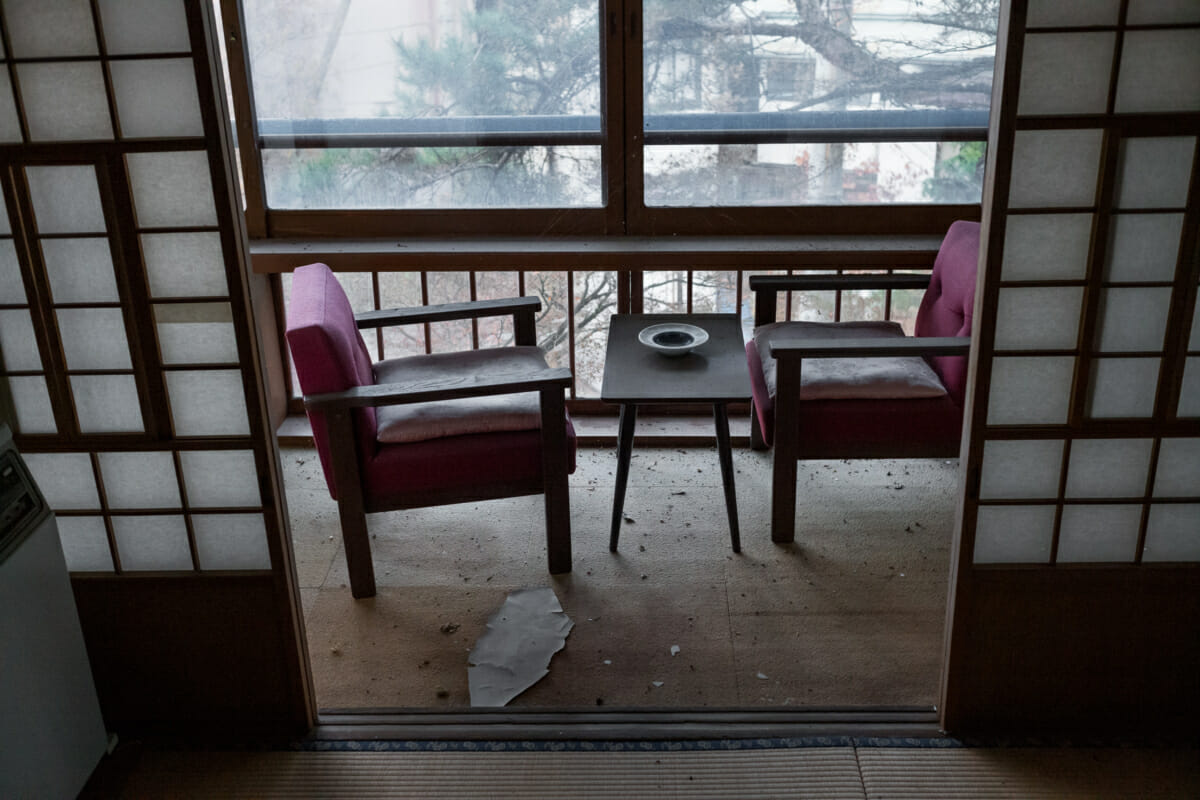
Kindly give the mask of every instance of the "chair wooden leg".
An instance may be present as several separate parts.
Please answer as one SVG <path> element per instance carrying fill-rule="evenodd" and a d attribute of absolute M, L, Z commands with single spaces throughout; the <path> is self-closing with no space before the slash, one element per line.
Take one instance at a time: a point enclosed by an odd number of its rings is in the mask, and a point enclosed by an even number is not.
<path fill-rule="evenodd" d="M 751 401 L 750 414 L 750 446 L 752 450 L 759 451 L 765 451 L 769 448 L 765 441 L 761 428 L 756 407 L 753 401 Z"/>
<path fill-rule="evenodd" d="M 800 360 L 777 359 L 777 390 L 775 408 L 773 475 L 772 482 L 772 540 L 777 543 L 793 542 L 795 537 L 797 457 L 799 450 L 798 412 L 800 384 Z"/>
<path fill-rule="evenodd" d="M 365 506 L 359 470 L 356 440 L 350 410 L 336 409 L 325 414 L 331 446 L 331 457 L 337 491 L 339 513 L 352 593 L 356 599 L 374 597 L 376 590 L 370 543 L 365 517 Z"/>
<path fill-rule="evenodd" d="M 360 505 L 355 509 L 352 502 L 339 501 L 338 506 L 352 595 L 356 600 L 376 596 L 376 587 L 370 543 L 364 512 Z"/>
<path fill-rule="evenodd" d="M 545 506 L 548 565 L 551 575 L 571 572 L 572 562 L 568 475 L 568 456 L 564 402 L 562 387 L 541 390 L 543 482 Z"/>

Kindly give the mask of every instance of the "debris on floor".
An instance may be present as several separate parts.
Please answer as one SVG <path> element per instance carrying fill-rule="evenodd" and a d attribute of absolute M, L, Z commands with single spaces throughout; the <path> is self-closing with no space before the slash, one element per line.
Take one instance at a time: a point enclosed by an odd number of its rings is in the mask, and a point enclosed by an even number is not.
<path fill-rule="evenodd" d="M 486 631 L 480 636 L 468 657 L 468 676 L 471 705 L 483 707 L 503 706 L 549 673 L 548 666 L 553 655 L 564 647 L 566 638 L 574 624 L 564 612 L 552 588 L 522 589 L 511 593 L 488 621 Z"/>

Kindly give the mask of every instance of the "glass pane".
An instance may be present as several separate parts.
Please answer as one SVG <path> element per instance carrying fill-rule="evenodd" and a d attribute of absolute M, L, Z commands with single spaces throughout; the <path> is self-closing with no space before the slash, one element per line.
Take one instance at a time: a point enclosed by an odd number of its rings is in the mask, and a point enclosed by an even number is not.
<path fill-rule="evenodd" d="M 126 156 L 139 227 L 157 227 L 203 225 L 215 225 L 217 221 L 207 155 L 204 151 L 164 153 L 131 153 Z"/>
<path fill-rule="evenodd" d="M 76 375 L 69 377 L 80 429 L 84 433 L 129 432 L 142 432 L 144 428 L 135 379 L 130 375 L 107 375 L 85 376 Z"/>
<path fill-rule="evenodd" d="M 1156 470 L 1154 492 L 1154 497 L 1179 497 L 1200 496 L 1200 439 L 1178 438 L 1166 438 L 1161 441 Z"/>
<path fill-rule="evenodd" d="M 118 302 L 119 298 L 109 242 L 104 238 L 72 238 L 68 239 L 43 239 L 41 243 L 42 253 L 52 290 L 55 304 Z"/>
<path fill-rule="evenodd" d="M 975 564 L 998 563 L 1049 563 L 1056 508 L 1052 505 L 1032 506 L 983 506 L 978 509 L 973 559 Z"/>
<path fill-rule="evenodd" d="M 395 308 L 418 307 L 422 305 L 420 273 L 416 272 L 379 272 L 380 304 L 383 308 Z M 424 327 L 420 325 L 397 325 L 383 329 L 384 345 L 383 358 L 395 358 L 425 353 Z M 486 276 L 494 276 L 502 273 L 479 273 L 479 297 L 485 297 L 485 288 L 490 284 Z M 515 284 L 510 292 L 501 296 L 516 296 Z M 511 329 L 511 317 L 506 323 Z M 481 319 L 481 338 L 484 333 Z"/>
<path fill-rule="evenodd" d="M 1032 27 L 1082 26 L 1095 25 L 1117 25 L 1121 0 L 1030 0 L 1027 13 L 1027 26 Z"/>
<path fill-rule="evenodd" d="M 261 505 L 258 478 L 253 451 L 184 451 L 180 453 L 189 505 L 193 507 L 257 507 Z"/>
<path fill-rule="evenodd" d="M 122 311 L 116 308 L 84 309 L 58 309 L 56 315 L 68 368 L 72 370 L 91 370 L 130 369 L 132 366 Z"/>
<path fill-rule="evenodd" d="M 94 168 L 90 166 L 59 166 L 55 167 L 26 167 L 27 179 L 36 217 L 37 228 L 40 233 L 106 233 L 106 226 Z"/>
<path fill-rule="evenodd" d="M 575 307 L 575 355 L 574 378 L 577 395 L 581 397 L 599 397 L 603 376 L 604 357 L 607 347 L 610 315 L 616 311 L 616 274 L 612 272 L 588 271 L 570 273 L 573 283 Z M 704 299 L 702 293 L 698 291 L 696 300 L 702 303 Z"/>
<path fill-rule="evenodd" d="M 1142 560 L 1150 562 L 1188 561 L 1200 561 L 1200 504 L 1151 505 Z"/>
<path fill-rule="evenodd" d="M 1012 215 L 1007 218 L 1001 279 L 1010 281 L 1029 280 L 1082 280 L 1086 274 L 1092 224 L 1092 214 L 1040 214 L 1036 215 Z"/>
<path fill-rule="evenodd" d="M 1101 358 L 1093 361 L 1091 387 L 1088 400 L 1088 414 L 1095 418 L 1148 417 L 1152 416 L 1156 396 L 1160 362 L 1158 358 Z"/>
<path fill-rule="evenodd" d="M 180 436 L 247 435 L 249 428 L 241 372 L 236 370 L 204 370 L 200 371 L 167 371 L 165 375 L 175 432 Z"/>
<path fill-rule="evenodd" d="M 1200 111 L 1200 81 L 1194 78 L 1200 74 L 1200 30 L 1147 30 L 1126 32 L 1123 40 L 1120 69 L 1114 110 L 1119 113 Z M 1162 76 L 1194 76 L 1190 79 L 1164 80 Z"/>
<path fill-rule="evenodd" d="M 1049 287 L 1001 289 L 999 293 L 994 347 L 998 350 L 1011 349 L 1074 349 L 1078 343 L 1079 321 L 1083 293 L 1082 287 Z"/>
<path fill-rule="evenodd" d="M 103 23 L 106 51 L 111 54 L 186 52 L 191 50 L 185 12 L 182 0 L 99 0 L 100 15 Z"/>
<path fill-rule="evenodd" d="M 344 148 L 289 150 L 272 148 L 262 151 L 268 206 L 281 209 L 376 209 L 595 207 L 602 206 L 600 147 L 584 146 L 530 147 L 478 147 L 434 147 L 391 149 Z"/>
<path fill-rule="evenodd" d="M 177 477 L 172 452 L 108 452 L 99 455 L 101 473 L 107 500 L 110 507 L 124 509 L 179 508 L 181 504 Z"/>
<path fill-rule="evenodd" d="M 1004 441 L 1000 440 L 985 441 L 981 474 L 980 497 L 986 499 L 1007 499 L 1052 498 L 1057 497 L 1062 465 L 1063 440 Z"/>
<path fill-rule="evenodd" d="M 26 305 L 28 303 L 14 245 L 12 239 L 0 239 L 0 304 Z M 0 209 L 1 215 L 4 209 Z"/>
<path fill-rule="evenodd" d="M 429 272 L 427 277 L 429 301 L 430 305 L 468 301 L 470 297 L 469 273 L 463 272 Z M 452 352 L 472 349 L 472 328 L 468 319 L 432 323 L 430 327 L 430 333 L 432 352 Z M 375 355 L 375 337 L 364 331 L 364 335 L 368 343 L 368 350 Z"/>
<path fill-rule="evenodd" d="M 0 142 L 9 143 L 22 142 L 22 135 L 11 84 L 10 72 L 6 69 L 0 71 Z"/>
<path fill-rule="evenodd" d="M 17 70 L 30 138 L 34 140 L 69 140 L 112 139 L 113 133 L 106 91 L 100 62 L 82 62 L 18 64 Z"/>
<path fill-rule="evenodd" d="M 112 572 L 114 569 L 111 552 L 103 518 L 98 516 L 58 516 L 56 522 L 68 570 L 72 572 Z"/>
<path fill-rule="evenodd" d="M 720 145 L 713 144 L 649 146 L 645 150 L 645 202 L 651 206 L 860 205 L 890 203 L 979 203 L 982 190 L 984 147 L 982 142 L 850 142 L 844 143 Z"/>
<path fill-rule="evenodd" d="M 533 271 L 526 273 L 526 295 L 539 297 L 543 309 L 538 313 L 536 323 L 538 344 L 545 351 L 548 364 L 553 367 L 569 367 L 569 321 L 567 313 L 567 281 L 570 273 Z"/>
<path fill-rule="evenodd" d="M 96 55 L 97 49 L 94 24 L 88 0 L 4 0 L 5 19 L 14 57 L 24 58 Z"/>
<path fill-rule="evenodd" d="M 1021 115 L 1104 113 L 1106 109 L 1115 37 L 1114 32 L 1098 33 L 1060 33 L 1032 34 L 1025 37 L 1020 86 L 1018 111 Z"/>
<path fill-rule="evenodd" d="M 199 514 L 192 516 L 200 567 L 204 570 L 269 570 L 271 566 L 264 520 L 262 514 L 223 514 L 211 515 Z"/>
<path fill-rule="evenodd" d="M 202 136 L 204 132 L 196 86 L 193 60 L 188 59 L 153 59 L 130 61 L 115 61 L 109 64 L 122 137 L 151 137 Z"/>
<path fill-rule="evenodd" d="M 1114 214 L 1111 219 L 1110 249 L 1107 257 L 1105 279 L 1116 282 L 1151 281 L 1174 281 L 1183 223 L 1183 214 Z"/>
<path fill-rule="evenodd" d="M 265 151 L 269 204 L 281 208 L 356 207 L 360 208 L 596 206 L 600 201 L 599 147 L 601 110 L 599 5 L 592 0 L 507 0 L 503 3 L 325 3 L 286 8 L 268 0 L 246 0 L 244 7 L 259 130 L 266 138 L 315 135 L 334 146 L 339 136 L 375 137 L 404 150 Z M 546 148 L 539 145 L 564 136 L 588 147 Z M 500 146 L 485 146 L 493 135 L 506 139 Z"/>
<path fill-rule="evenodd" d="M 100 508 L 99 496 L 90 456 L 86 453 L 27 453 L 22 456 L 52 510 L 87 510 Z"/>
<path fill-rule="evenodd" d="M 235 364 L 239 362 L 235 330 L 233 325 L 231 308 L 228 303 L 205 303 L 201 304 L 156 304 L 153 309 L 163 363 L 170 364 L 201 363 L 230 363 Z"/>
<path fill-rule="evenodd" d="M 1098 348 L 1101 352 L 1155 352 L 1163 350 L 1166 322 L 1172 291 L 1169 287 L 1157 288 L 1103 289 L 1099 311 Z"/>
<path fill-rule="evenodd" d="M 1196 141 L 1195 137 L 1143 137 L 1124 139 L 1120 148 L 1115 204 L 1115 208 L 1182 208 L 1186 203 L 1189 180 Z"/>
<path fill-rule="evenodd" d="M 1145 494 L 1152 447 L 1152 439 L 1076 439 L 1072 444 L 1065 492 L 1065 496 L 1075 498 L 1139 497 Z"/>
<path fill-rule="evenodd" d="M 1067 505 L 1063 510 L 1057 559 L 1058 563 L 1108 562 L 1129 563 L 1135 559 L 1142 505 Z"/>
<path fill-rule="evenodd" d="M 998 357 L 993 360 L 988 415 L 988 424 L 1060 424 L 1066 422 L 1075 362 L 1074 357 Z"/>
<path fill-rule="evenodd" d="M 15 407 L 17 432 L 27 434 L 57 433 L 57 428 L 45 378 L 39 376 L 11 376 L 7 378 Z"/>
<path fill-rule="evenodd" d="M 0 310 L 0 366 L 9 371 L 39 371 L 43 368 L 30 312 L 23 309 Z"/>
<path fill-rule="evenodd" d="M 1015 208 L 1081 206 L 1092 206 L 1096 200 L 1097 177 L 1102 140 L 1102 130 L 1055 130 L 1050 131 L 1019 131 L 1015 134 L 1009 205 Z"/>
<path fill-rule="evenodd" d="M 228 296 L 228 287 L 220 238 L 218 233 L 171 233 L 167 234 L 143 234 L 140 238 L 152 297 L 181 297 Z"/>
<path fill-rule="evenodd" d="M 114 514 L 112 521 L 119 557 L 123 569 L 131 571 L 192 570 L 193 566 L 184 518 L 175 515 L 120 516 Z"/>

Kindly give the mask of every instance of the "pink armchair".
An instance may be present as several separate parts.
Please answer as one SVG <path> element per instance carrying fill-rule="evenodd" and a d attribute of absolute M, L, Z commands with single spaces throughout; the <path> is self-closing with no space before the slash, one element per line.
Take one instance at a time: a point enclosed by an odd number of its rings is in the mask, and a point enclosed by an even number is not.
<path fill-rule="evenodd" d="M 312 264 L 295 269 L 286 332 L 328 487 L 338 505 L 353 594 L 357 599 L 375 595 L 375 582 L 365 513 L 543 493 L 545 498 L 549 572 L 562 573 L 572 569 L 567 475 L 575 469 L 576 435 L 565 410 L 563 392 L 572 378 L 569 369 L 549 368 L 535 342 L 534 317 L 541 301 L 531 297 L 368 312 L 355 316 L 339 283 L 326 264 Z M 358 329 L 458 319 L 513 315 L 516 346 L 392 359 L 373 364 Z"/>
<path fill-rule="evenodd" d="M 746 345 L 753 397 L 751 441 L 755 450 L 775 446 L 772 486 L 772 540 L 783 543 L 795 540 L 797 459 L 957 457 L 961 435 L 967 367 L 979 250 L 979 223 L 959 221 L 952 224 L 940 248 L 931 275 L 750 276 L 750 286 L 756 297 L 754 339 Z M 777 291 L 793 291 L 925 288 L 912 337 L 907 337 L 896 322 L 775 322 Z"/>

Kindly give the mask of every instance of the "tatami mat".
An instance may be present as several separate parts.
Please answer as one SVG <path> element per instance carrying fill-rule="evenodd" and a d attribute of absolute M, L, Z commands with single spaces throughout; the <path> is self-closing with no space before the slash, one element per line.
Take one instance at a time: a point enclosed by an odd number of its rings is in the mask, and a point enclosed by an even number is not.
<path fill-rule="evenodd" d="M 541 798 L 622 798 L 747 798 L 1032 798 L 1194 798 L 1200 796 L 1200 761 L 1195 750 L 1015 748 L 994 749 L 885 747 L 822 747 L 714 751 L 589 752 L 540 750 L 532 752 L 145 752 L 120 796 L 134 798 L 482 798 L 534 800 Z"/>

